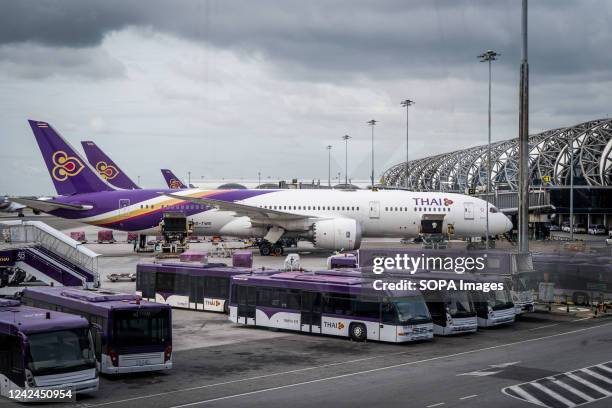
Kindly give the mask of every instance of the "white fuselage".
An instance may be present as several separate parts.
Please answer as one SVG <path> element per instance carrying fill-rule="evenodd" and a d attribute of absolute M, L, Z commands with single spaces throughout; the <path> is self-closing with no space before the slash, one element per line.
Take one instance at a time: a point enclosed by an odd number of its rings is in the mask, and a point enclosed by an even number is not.
<path fill-rule="evenodd" d="M 448 226 L 452 224 L 455 237 L 472 237 L 485 235 L 487 220 L 487 203 L 479 198 L 453 193 L 417 192 L 386 190 L 375 191 L 363 190 L 350 191 L 332 190 L 282 190 L 269 192 L 236 202 L 250 206 L 324 219 L 344 218 L 353 219 L 361 225 L 362 237 L 388 237 L 405 238 L 418 236 L 420 232 L 421 219 L 433 216 L 442 220 L 444 233 L 448 232 Z M 268 229 L 260 224 L 253 225 L 249 217 L 238 215 L 230 211 L 208 210 L 189 216 L 197 235 L 223 235 L 241 237 L 263 237 Z M 512 228 L 512 224 L 506 216 L 489 204 L 489 215 L 488 219 L 490 235 L 502 234 Z M 285 231 L 306 231 L 313 222 L 309 220 L 288 221 L 283 224 Z M 184 190 L 176 194 L 194 195 L 199 190 Z M 162 203 L 164 196 L 150 200 L 152 205 Z M 157 229 L 151 229 L 140 233 L 156 233 Z M 186 209 L 191 208 L 194 204 L 185 202 Z"/>

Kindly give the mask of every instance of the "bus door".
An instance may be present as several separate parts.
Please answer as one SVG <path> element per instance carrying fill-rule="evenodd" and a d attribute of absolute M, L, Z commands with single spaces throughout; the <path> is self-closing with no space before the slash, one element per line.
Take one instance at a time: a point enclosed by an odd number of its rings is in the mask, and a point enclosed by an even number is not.
<path fill-rule="evenodd" d="M 321 333 L 321 294 L 312 292 L 302 292 L 301 299 L 301 330 L 306 332 Z"/>
<path fill-rule="evenodd" d="M 237 312 L 237 322 L 245 324 L 253 325 L 255 324 L 256 296 L 256 288 L 249 286 L 237 286 L 237 301 L 238 305 Z"/>
<path fill-rule="evenodd" d="M 199 276 L 190 276 L 190 304 L 189 308 L 191 309 L 204 310 L 204 289 L 205 277 Z"/>

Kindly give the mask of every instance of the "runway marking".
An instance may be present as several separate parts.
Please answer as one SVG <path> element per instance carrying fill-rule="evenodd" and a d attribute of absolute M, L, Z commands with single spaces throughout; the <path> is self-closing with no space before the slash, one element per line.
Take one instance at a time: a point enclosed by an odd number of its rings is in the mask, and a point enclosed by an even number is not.
<path fill-rule="evenodd" d="M 477 376 L 481 377 L 494 375 L 504 370 L 491 371 L 487 371 L 491 369 L 482 369 L 478 370 L 459 374 L 456 376 Z M 505 368 L 514 365 L 518 364 L 522 361 L 512 362 L 504 363 L 489 365 L 489 367 L 494 368 Z"/>
<path fill-rule="evenodd" d="M 546 377 L 503 388 L 501 392 L 508 396 L 541 406 L 549 408 L 572 408 L 612 396 L 612 371 L 610 367 L 612 361 L 570 371 L 553 376 Z"/>
<path fill-rule="evenodd" d="M 557 324 L 553 324 L 541 326 L 530 329 L 528 329 L 528 331 L 532 331 L 539 330 L 545 328 L 556 326 L 560 324 L 561 323 L 555 323 Z"/>
<path fill-rule="evenodd" d="M 437 407 L 442 405 L 446 405 L 445 404 L 444 402 L 439 402 L 441 403 L 430 404 L 432 405 L 427 405 L 426 408 L 430 408 Z"/>
<path fill-rule="evenodd" d="M 550 335 L 508 343 L 441 356 L 398 364 L 362 371 L 297 383 L 289 384 L 281 388 L 294 387 L 307 384 L 342 378 L 406 366 L 464 355 L 501 348 L 558 337 L 569 335 L 612 325 L 612 322 L 598 325 Z M 216 383 L 193 387 L 174 390 L 165 392 L 139 396 L 96 404 L 87 404 L 86 407 L 94 407 L 103 406 L 162 396 L 170 394 L 209 388 L 260 379 L 329 367 L 347 364 L 375 359 L 392 355 L 399 355 L 409 353 L 409 351 L 395 353 L 369 357 L 365 358 L 346 361 L 315 366 L 275 373 Z M 279 389 L 279 387 L 274 387 L 246 393 L 227 396 L 220 398 L 225 399 L 231 398 Z M 172 408 L 182 407 L 219 400 L 218 399 L 195 402 L 190 404 L 178 405 Z"/>
<path fill-rule="evenodd" d="M 459 398 L 459 400 L 465 400 L 473 398 L 478 396 L 478 394 L 472 394 L 474 395 L 470 395 L 463 397 Z"/>

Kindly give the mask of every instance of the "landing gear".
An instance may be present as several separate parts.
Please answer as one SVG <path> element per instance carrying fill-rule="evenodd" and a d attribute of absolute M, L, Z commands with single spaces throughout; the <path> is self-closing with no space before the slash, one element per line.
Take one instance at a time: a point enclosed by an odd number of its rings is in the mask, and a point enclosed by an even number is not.
<path fill-rule="evenodd" d="M 261 241 L 259 245 L 260 255 L 265 256 L 275 255 L 278 256 L 282 255 L 284 253 L 284 249 L 281 243 L 271 244 L 267 241 L 263 240 L 265 241 Z"/>
<path fill-rule="evenodd" d="M 24 212 L 19 212 L 18 215 L 19 218 L 21 218 L 25 216 L 23 213 Z"/>

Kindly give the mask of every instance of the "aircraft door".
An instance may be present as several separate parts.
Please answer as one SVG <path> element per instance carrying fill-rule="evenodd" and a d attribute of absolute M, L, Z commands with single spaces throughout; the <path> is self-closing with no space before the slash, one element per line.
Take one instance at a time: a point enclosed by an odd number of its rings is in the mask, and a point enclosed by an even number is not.
<path fill-rule="evenodd" d="M 464 219 L 467 220 L 474 220 L 474 203 L 472 202 L 465 202 L 464 205 Z"/>
<path fill-rule="evenodd" d="M 120 211 L 119 212 L 123 214 L 124 213 L 128 210 L 125 209 L 130 206 L 130 199 L 119 199 L 119 204 L 118 206 Z"/>
<path fill-rule="evenodd" d="M 369 204 L 369 218 L 372 219 L 378 219 L 380 216 L 380 203 L 377 201 L 371 201 Z"/>

